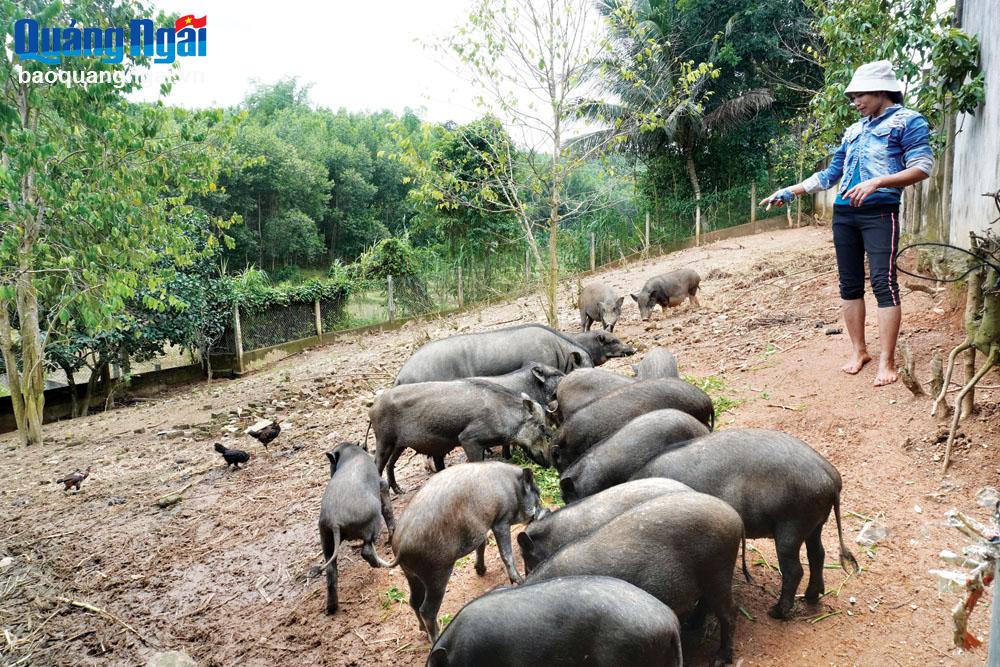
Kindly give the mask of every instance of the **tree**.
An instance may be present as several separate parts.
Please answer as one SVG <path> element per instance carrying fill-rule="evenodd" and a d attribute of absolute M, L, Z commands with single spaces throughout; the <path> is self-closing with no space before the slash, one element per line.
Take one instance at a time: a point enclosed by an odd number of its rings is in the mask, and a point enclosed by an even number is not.
<path fill-rule="evenodd" d="M 672 152 L 681 158 L 695 200 L 694 229 L 697 242 L 702 230 L 701 209 L 702 185 L 696 160 L 699 151 L 716 136 L 742 127 L 749 118 L 772 105 L 775 99 L 770 89 L 759 86 L 740 54 L 749 51 L 743 26 L 746 1 L 740 0 L 703 6 L 698 0 L 663 0 L 649 3 L 626 0 L 603 0 L 598 6 L 608 25 L 610 48 L 598 64 L 602 73 L 601 83 L 610 101 L 591 101 L 583 107 L 589 117 L 606 126 L 581 140 L 586 144 L 608 140 L 619 150 L 643 160 L 649 170 Z M 654 205 L 660 205 L 654 189 Z M 741 34 L 742 38 L 731 40 L 731 36 Z"/>
<path fill-rule="evenodd" d="M 232 212 L 241 214 L 247 226 L 235 234 L 236 243 L 229 256 L 245 264 L 254 262 L 259 266 L 311 261 L 319 255 L 315 241 L 319 234 L 316 222 L 325 216 L 330 186 L 325 165 L 303 157 L 297 148 L 278 136 L 274 128 L 258 124 L 251 118 L 237 132 L 232 143 L 233 165 L 220 180 L 226 195 L 206 207 L 220 216 Z"/>
<path fill-rule="evenodd" d="M 844 100 L 843 92 L 857 67 L 866 62 L 888 58 L 892 62 L 902 83 L 907 104 L 924 114 L 932 127 L 940 132 L 945 127 L 947 118 L 957 112 L 974 113 L 984 100 L 984 74 L 978 66 L 979 50 L 978 40 L 954 26 L 954 7 L 943 11 L 936 0 L 804 0 L 815 13 L 820 44 L 802 57 L 813 58 L 823 68 L 824 84 L 812 100 L 811 119 L 815 128 L 810 133 L 812 155 L 819 157 L 838 142 L 845 127 L 855 120 L 855 116 Z"/>
<path fill-rule="evenodd" d="M 18 77 L 18 72 L 45 74 L 50 66 L 34 61 L 23 61 L 5 48 L 0 51 L 0 276 L 0 351 L 4 358 L 21 443 L 41 443 L 44 400 L 44 346 L 72 319 L 71 308 L 92 331 L 114 331 L 127 300 L 143 289 L 145 306 L 160 309 L 172 301 L 161 276 L 151 268 L 165 255 L 184 263 L 197 254 L 192 241 L 170 222 L 170 212 L 182 209 L 189 194 L 213 190 L 219 163 L 219 145 L 227 130 L 217 112 L 190 113 L 155 105 L 130 105 L 125 96 L 141 84 L 131 77 L 150 64 L 146 58 L 126 58 L 121 64 L 106 64 L 95 58 L 64 58 L 62 72 L 93 71 L 126 75 L 122 87 L 110 81 L 86 86 L 37 83 L 35 77 Z M 126 25 L 134 16 L 150 16 L 151 8 L 137 0 L 72 3 L 0 0 L 0 21 L 9 35 L 16 19 L 31 15 L 43 25 Z M 155 22 L 168 25 L 170 18 L 160 14 Z M 217 239 L 211 234 L 207 244 L 213 249 Z"/>
<path fill-rule="evenodd" d="M 601 49 L 589 0 L 477 0 L 466 24 L 445 40 L 442 46 L 457 57 L 476 86 L 482 91 L 477 102 L 521 133 L 528 152 L 523 164 L 516 162 L 517 151 L 500 140 L 492 141 L 483 155 L 491 164 L 477 193 L 517 220 L 540 270 L 546 275 L 546 317 L 550 326 L 557 327 L 556 290 L 558 275 L 558 236 L 560 220 L 579 211 L 583 203 L 565 201 L 563 188 L 567 175 L 602 148 L 593 144 L 579 151 L 569 145 L 579 118 L 577 101 L 587 86 L 591 63 Z M 546 197 L 546 219 L 540 220 L 525 197 L 525 192 Z M 540 225 L 548 235 L 547 261 L 543 261 L 534 233 Z"/>

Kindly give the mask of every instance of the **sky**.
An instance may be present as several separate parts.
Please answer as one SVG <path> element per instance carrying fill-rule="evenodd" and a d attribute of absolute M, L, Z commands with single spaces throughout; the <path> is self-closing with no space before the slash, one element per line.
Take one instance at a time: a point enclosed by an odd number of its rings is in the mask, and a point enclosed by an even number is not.
<path fill-rule="evenodd" d="M 293 75 L 303 84 L 312 84 L 310 100 L 318 106 L 355 111 L 388 109 L 398 114 L 407 106 L 418 111 L 421 118 L 435 122 L 467 122 L 483 114 L 474 105 L 472 87 L 443 63 L 441 56 L 415 42 L 418 37 L 430 43 L 464 20 L 470 7 L 470 0 L 384 0 L 380 2 L 309 2 L 305 0 L 153 0 L 156 7 L 167 12 L 207 17 L 208 46 L 205 58 L 179 58 L 181 78 L 164 102 L 188 108 L 236 105 L 252 88 L 252 79 L 268 84 Z M 158 86 L 152 85 L 134 99 L 156 100 Z"/>

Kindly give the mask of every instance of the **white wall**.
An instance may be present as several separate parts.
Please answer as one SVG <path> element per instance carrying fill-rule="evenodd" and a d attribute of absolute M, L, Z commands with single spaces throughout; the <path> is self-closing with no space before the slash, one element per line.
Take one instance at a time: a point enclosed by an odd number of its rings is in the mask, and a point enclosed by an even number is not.
<path fill-rule="evenodd" d="M 986 74 L 986 101 L 974 116 L 961 115 L 957 118 L 950 218 L 950 243 L 964 247 L 969 246 L 969 231 L 983 231 L 998 214 L 991 198 L 981 197 L 982 193 L 1000 191 L 1000 3 L 995 0 L 965 0 L 962 27 L 967 33 L 979 35 L 981 51 L 981 66 Z M 1000 222 L 991 225 L 994 231 L 1000 234 Z"/>

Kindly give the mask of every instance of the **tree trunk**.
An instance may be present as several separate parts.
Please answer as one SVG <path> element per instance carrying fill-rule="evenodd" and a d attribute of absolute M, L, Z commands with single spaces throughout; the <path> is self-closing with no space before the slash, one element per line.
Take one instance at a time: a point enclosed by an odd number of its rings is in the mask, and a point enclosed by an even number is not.
<path fill-rule="evenodd" d="M 68 386 L 70 390 L 71 406 L 71 416 L 75 418 L 78 416 L 78 399 L 75 381 L 75 374 L 73 368 L 67 365 L 63 365 L 62 368 L 67 377 Z"/>
<path fill-rule="evenodd" d="M 207 384 L 211 385 L 213 378 L 213 370 L 211 362 L 211 352 L 212 346 L 205 346 L 200 352 L 202 356 L 205 366 L 207 378 Z"/>
<path fill-rule="evenodd" d="M 558 217 L 558 208 L 553 208 L 550 216 L 549 229 L 548 278 L 546 288 L 546 318 L 549 326 L 558 329 L 558 318 L 556 308 L 556 295 L 558 275 L 557 243 Z M 554 195 L 554 200 L 559 196 Z"/>
<path fill-rule="evenodd" d="M 802 221 L 802 197 L 796 197 L 796 227 L 801 227 Z M 803 170 L 804 172 L 803 164 L 800 157 L 798 168 L 798 178 L 797 182 L 801 183 L 803 179 Z M 801 144 L 801 131 L 799 136 L 800 146 Z"/>
<path fill-rule="evenodd" d="M 261 212 L 260 198 L 259 195 L 256 199 L 257 207 L 257 218 L 258 236 L 259 258 L 259 267 L 263 270 L 263 242 L 262 235 Z"/>
<path fill-rule="evenodd" d="M 17 431 L 21 445 L 28 445 L 27 432 L 24 421 L 24 401 L 20 386 L 20 376 L 16 357 L 13 351 L 13 341 L 8 309 L 9 305 L 6 300 L 0 299 L 0 351 L 4 360 Z"/>
<path fill-rule="evenodd" d="M 21 241 L 18 247 L 18 273 L 15 281 L 16 303 L 21 340 L 21 375 L 18 379 L 19 391 L 22 401 L 22 441 L 27 445 L 42 443 L 42 427 L 44 404 L 44 379 L 43 354 L 39 324 L 37 294 L 30 272 L 32 256 L 45 212 L 44 202 L 37 200 L 34 179 L 35 171 L 29 168 L 21 179 L 21 204 L 35 209 L 33 214 L 27 213 L 21 222 L 23 226 Z M 21 127 L 32 132 L 37 130 L 38 113 L 29 107 L 27 84 L 20 84 L 17 89 L 16 99 Z M 11 377 L 18 375 L 15 366 Z"/>
<path fill-rule="evenodd" d="M 91 375 L 88 381 L 83 402 L 80 407 L 80 417 L 88 416 L 95 389 L 102 376 L 107 363 L 102 354 L 99 354 L 97 362 L 92 370 Z"/>
<path fill-rule="evenodd" d="M 557 237 L 558 233 L 560 198 L 561 194 L 561 142 L 558 123 L 554 135 L 553 172 L 552 186 L 550 198 L 548 277 L 546 289 L 546 318 L 550 327 L 558 330 L 558 318 L 556 302 L 557 294 L 558 272 Z"/>
<path fill-rule="evenodd" d="M 700 184 L 697 175 L 692 151 L 685 152 L 686 164 L 689 176 L 694 193 L 696 206 L 695 213 L 695 235 L 696 245 L 700 245 L 701 227 L 701 214 L 700 203 L 701 195 Z"/>
<path fill-rule="evenodd" d="M 43 355 L 39 325 L 37 293 L 26 265 L 16 279 L 18 310 L 20 325 L 22 363 L 21 368 L 20 389 L 23 400 L 23 413 L 26 444 L 42 444 L 42 427 L 44 404 L 44 378 Z M 27 263 L 27 253 L 21 261 Z"/>

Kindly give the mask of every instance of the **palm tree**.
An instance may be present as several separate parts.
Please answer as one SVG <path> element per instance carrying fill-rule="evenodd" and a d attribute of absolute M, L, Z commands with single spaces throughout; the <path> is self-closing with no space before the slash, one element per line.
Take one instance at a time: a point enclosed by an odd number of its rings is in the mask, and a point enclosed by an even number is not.
<path fill-rule="evenodd" d="M 671 1 L 653 10 L 648 0 L 598 0 L 598 10 L 608 21 L 611 50 L 593 67 L 601 69 L 604 92 L 616 101 L 580 101 L 580 114 L 607 126 L 577 139 L 580 144 L 591 145 L 603 142 L 639 159 L 649 160 L 669 151 L 677 151 L 683 158 L 695 199 L 695 243 L 701 242 L 701 189 L 694 159 L 697 148 L 715 133 L 725 131 L 773 104 L 775 98 L 767 88 L 748 90 L 719 101 L 710 85 L 720 71 L 712 64 L 720 45 L 734 28 L 735 16 L 727 22 L 723 33 L 712 38 L 707 61 L 696 67 L 686 57 L 691 50 L 699 46 L 697 39 L 681 34 L 679 14 Z"/>

